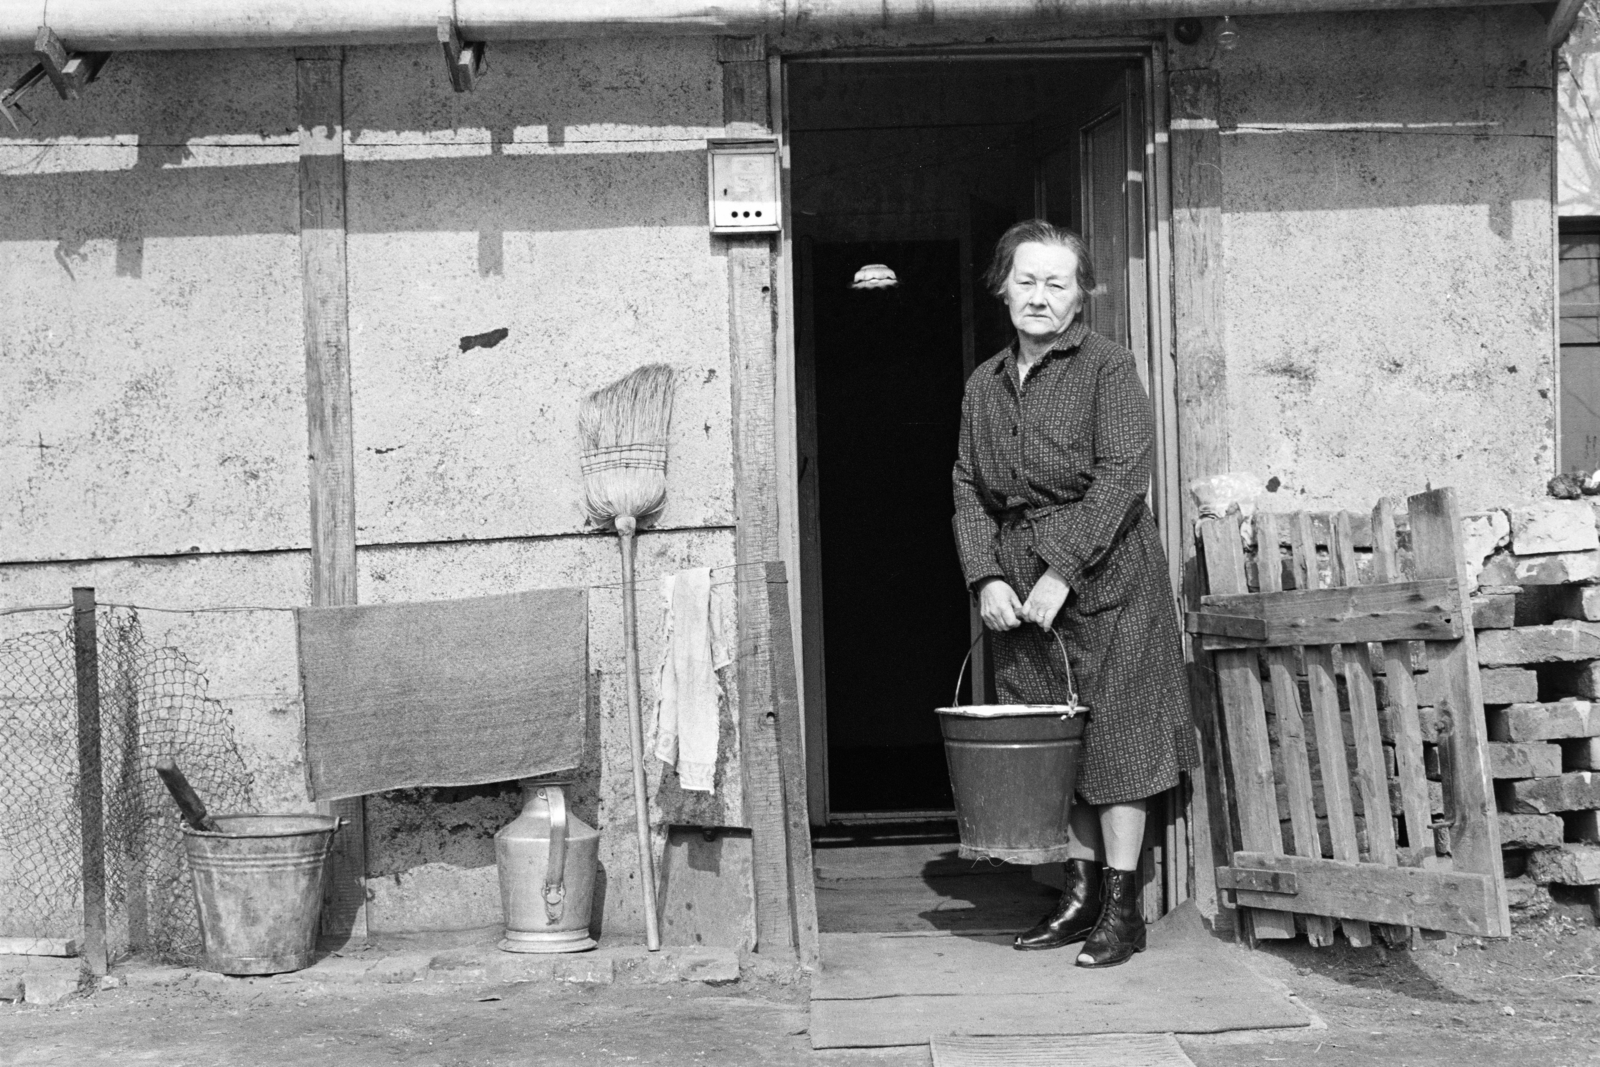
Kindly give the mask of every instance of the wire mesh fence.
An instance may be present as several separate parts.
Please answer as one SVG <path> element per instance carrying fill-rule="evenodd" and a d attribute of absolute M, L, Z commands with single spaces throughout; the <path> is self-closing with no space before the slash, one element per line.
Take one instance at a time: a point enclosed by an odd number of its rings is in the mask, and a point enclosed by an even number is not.
<path fill-rule="evenodd" d="M 182 963 L 198 957 L 200 939 L 176 809 L 154 769 L 156 759 L 173 758 L 213 810 L 248 810 L 253 806 L 252 781 L 234 738 L 227 709 L 209 696 L 206 674 L 180 650 L 149 641 L 135 609 L 100 607 L 95 614 L 98 669 L 100 757 L 107 950 L 112 959 L 138 952 Z M 88 794 L 80 770 L 78 675 L 71 612 L 50 615 L 56 625 L 0 640 L 0 937 L 76 938 L 84 924 L 84 801 Z"/>

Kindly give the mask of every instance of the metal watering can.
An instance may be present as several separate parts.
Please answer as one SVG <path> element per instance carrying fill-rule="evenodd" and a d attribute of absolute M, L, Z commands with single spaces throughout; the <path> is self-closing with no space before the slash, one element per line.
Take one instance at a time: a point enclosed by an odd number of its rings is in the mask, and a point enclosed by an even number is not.
<path fill-rule="evenodd" d="M 969 649 L 959 674 L 951 706 L 938 709 L 956 808 L 962 858 L 999 860 L 1019 864 L 1043 864 L 1068 860 L 1068 828 L 1088 707 L 1081 704 L 1064 643 L 1052 628 L 1065 668 L 1069 696 L 1066 704 L 1032 705 L 958 705 L 960 689 L 977 638 Z"/>
<path fill-rule="evenodd" d="M 599 832 L 568 812 L 563 782 L 524 780 L 524 808 L 519 816 L 496 834 L 495 843 L 500 887 L 506 927 L 499 948 L 507 952 L 530 953 L 578 952 L 594 948 L 597 942 L 588 934 L 598 857 Z"/>

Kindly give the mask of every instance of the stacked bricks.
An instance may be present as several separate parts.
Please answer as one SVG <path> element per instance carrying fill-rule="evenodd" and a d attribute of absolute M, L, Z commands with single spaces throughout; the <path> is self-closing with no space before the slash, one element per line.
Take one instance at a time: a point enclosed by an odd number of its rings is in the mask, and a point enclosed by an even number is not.
<path fill-rule="evenodd" d="M 1550 500 L 1464 519 L 1469 575 L 1482 562 L 1473 599 L 1474 621 L 1506 873 L 1522 880 L 1522 897 L 1557 886 L 1581 888 L 1594 901 L 1600 885 L 1600 543 L 1593 504 L 1585 500 Z"/>

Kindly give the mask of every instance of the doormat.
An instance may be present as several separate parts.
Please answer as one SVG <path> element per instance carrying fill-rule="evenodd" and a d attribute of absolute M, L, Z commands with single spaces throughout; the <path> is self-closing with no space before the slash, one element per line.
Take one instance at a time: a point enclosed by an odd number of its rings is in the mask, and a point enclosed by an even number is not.
<path fill-rule="evenodd" d="M 936 936 L 895 934 L 823 934 L 820 939 L 820 966 L 812 978 L 811 1031 L 813 1049 L 925 1045 L 934 1035 L 989 1036 L 1074 1035 L 1060 1039 L 1064 1045 L 1084 1035 L 1202 1033 L 1309 1026 L 1311 1017 L 1287 995 L 1250 969 L 1246 949 L 1214 939 L 1187 904 L 1151 927 L 1149 949 L 1121 966 L 1104 969 L 1078 968 L 1073 947 L 1049 952 L 1014 952 L 1010 937 Z"/>
<path fill-rule="evenodd" d="M 932 1067 L 1194 1067 L 1193 1061 L 1184 1053 L 1172 1034 L 1151 1035 L 1133 1034 L 1129 1035 L 1085 1035 L 1069 1037 L 980 1037 L 936 1036 L 931 1039 Z"/>

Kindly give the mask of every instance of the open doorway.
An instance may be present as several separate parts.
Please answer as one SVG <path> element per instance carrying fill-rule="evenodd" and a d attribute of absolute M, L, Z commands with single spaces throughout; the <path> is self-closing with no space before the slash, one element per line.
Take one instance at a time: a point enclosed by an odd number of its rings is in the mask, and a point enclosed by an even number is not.
<path fill-rule="evenodd" d="M 797 60 L 785 65 L 794 260 L 800 552 L 806 681 L 808 767 L 815 823 L 902 823 L 949 818 L 952 803 L 935 708 L 950 703 L 963 657 L 981 631 L 965 589 L 951 534 L 950 480 L 965 377 L 1010 340 L 1008 318 L 979 281 L 996 240 L 1011 222 L 1038 216 L 1077 229 L 1089 243 L 1103 288 L 1085 305 L 1088 325 L 1138 353 L 1149 386 L 1146 148 L 1145 59 L 1092 55 Z M 983 701 L 990 689 L 981 641 L 957 699 Z"/>

